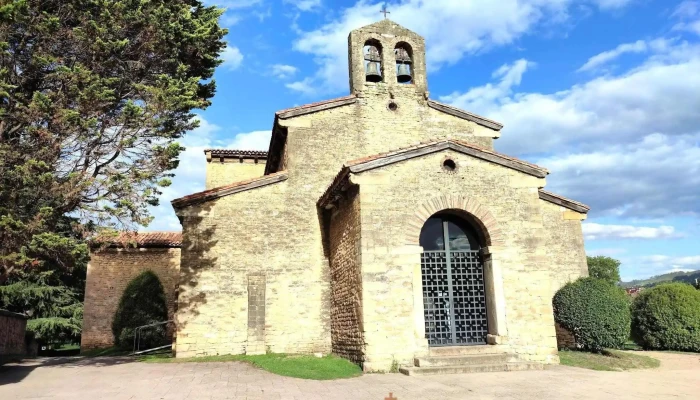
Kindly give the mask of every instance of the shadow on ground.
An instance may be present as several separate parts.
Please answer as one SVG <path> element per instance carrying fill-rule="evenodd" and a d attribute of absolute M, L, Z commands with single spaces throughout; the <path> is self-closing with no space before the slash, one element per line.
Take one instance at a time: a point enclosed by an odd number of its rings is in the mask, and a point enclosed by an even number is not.
<path fill-rule="evenodd" d="M 49 358 L 44 358 L 26 359 L 14 362 L 10 362 L 0 366 L 0 385 L 17 383 L 25 379 L 34 369 L 42 367 L 77 368 L 86 366 L 99 367 L 108 367 L 116 365 L 132 363 L 138 361 L 131 357 L 96 357 L 92 358 L 80 357 L 53 357 Z"/>

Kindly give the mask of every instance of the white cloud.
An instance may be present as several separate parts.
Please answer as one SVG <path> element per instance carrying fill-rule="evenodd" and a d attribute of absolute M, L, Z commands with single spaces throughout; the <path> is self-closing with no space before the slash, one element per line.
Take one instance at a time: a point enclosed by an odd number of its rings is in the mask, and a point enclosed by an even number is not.
<path fill-rule="evenodd" d="M 622 144 L 597 142 L 597 150 L 573 153 L 563 153 L 533 160 L 538 164 L 545 166 L 551 171 L 547 188 L 588 204 L 592 207 L 591 215 L 603 215 L 627 218 L 653 218 L 700 216 L 700 134 L 674 137 L 670 135 L 652 134 L 638 140 Z M 561 131 L 556 134 L 575 134 L 575 131 Z"/>
<path fill-rule="evenodd" d="M 511 64 L 505 64 L 492 73 L 492 77 L 499 80 L 496 84 L 488 83 L 482 86 L 470 89 L 467 93 L 461 93 L 455 92 L 450 95 L 439 97 L 442 101 L 456 105 L 466 110 L 471 110 L 490 109 L 494 107 L 494 103 L 498 103 L 501 99 L 508 98 L 513 92 L 513 88 L 518 86 L 521 83 L 523 74 L 530 68 L 534 67 L 535 64 L 525 59 L 520 59 Z"/>
<path fill-rule="evenodd" d="M 670 216 L 700 215 L 700 89 L 700 45 L 669 40 L 657 40 L 653 50 L 644 62 L 621 74 L 598 77 L 555 93 L 516 92 L 521 79 L 526 79 L 531 63 L 522 60 L 498 69 L 494 75 L 498 81 L 440 98 L 444 101 L 504 123 L 502 138 L 495 143 L 499 151 L 528 159 L 549 168 L 552 173 L 548 178 L 548 189 L 592 205 L 591 216 L 608 215 L 629 218 L 662 218 Z"/>
<path fill-rule="evenodd" d="M 240 15 L 227 12 L 226 11 L 219 19 L 220 24 L 225 27 L 231 27 L 239 23 L 241 19 L 242 19 Z"/>
<path fill-rule="evenodd" d="M 173 199 L 204 190 L 205 184 L 206 158 L 205 160 L 204 150 L 210 148 L 226 148 L 252 150 L 267 150 L 270 138 L 270 131 L 256 131 L 248 133 L 241 133 L 235 136 L 232 140 L 226 141 L 217 140 L 217 134 L 221 131 L 220 127 L 209 122 L 200 116 L 196 116 L 200 123 L 200 127 L 188 133 L 179 141 L 186 149 L 179 157 L 180 162 L 178 167 L 174 172 L 175 176 L 172 180 L 172 185 L 163 189 L 159 206 L 151 209 L 152 214 L 155 218 L 151 225 L 144 229 L 152 231 L 156 230 L 179 231 L 181 227 L 170 203 Z"/>
<path fill-rule="evenodd" d="M 593 223 L 584 223 L 582 226 L 585 239 L 588 240 L 614 239 L 653 239 L 676 238 L 682 236 L 675 232 L 674 226 L 646 227 L 642 227 L 627 225 L 613 225 Z"/>
<path fill-rule="evenodd" d="M 595 69 L 613 60 L 626 53 L 642 53 L 647 51 L 647 43 L 642 40 L 638 40 L 637 42 L 622 44 L 618 46 L 613 50 L 603 52 L 590 58 L 578 71 L 587 71 Z"/>
<path fill-rule="evenodd" d="M 223 52 L 222 52 L 220 56 L 223 61 L 222 66 L 230 70 L 234 70 L 240 67 L 244 58 L 243 54 L 242 54 L 238 48 L 233 46 L 227 45 Z"/>
<path fill-rule="evenodd" d="M 276 64 L 271 66 L 271 71 L 272 75 L 280 79 L 287 79 L 295 75 L 299 71 L 296 67 L 289 65 L 280 64 Z"/>
<path fill-rule="evenodd" d="M 431 70 L 446 64 L 453 64 L 468 55 L 473 55 L 491 48 L 511 44 L 532 31 L 539 25 L 560 25 L 567 20 L 570 8 L 579 3 L 572 0 L 430 0 L 409 0 L 391 5 L 391 19 L 424 36 L 427 43 L 427 59 Z M 339 18 L 313 31 L 301 32 L 299 39 L 293 44 L 296 50 L 313 55 L 318 67 L 316 75 L 304 79 L 312 79 L 319 93 L 336 93 L 347 89 L 344 79 L 337 78 L 347 76 L 347 36 L 350 31 L 380 20 L 379 11 L 384 2 L 371 2 L 363 0 L 351 7 L 341 11 Z M 619 7 L 626 4 L 628 0 L 590 0 L 586 2 L 605 9 Z M 304 90 L 308 84 L 298 86 Z"/>
<path fill-rule="evenodd" d="M 500 150 L 517 154 L 570 151 L 578 147 L 586 149 L 596 149 L 618 143 L 627 143 L 655 133 L 671 135 L 684 135 L 697 133 L 700 125 L 700 75 L 696 71 L 700 70 L 700 46 L 686 43 L 680 43 L 650 57 L 642 64 L 620 75 L 599 77 L 555 93 L 517 93 L 512 90 L 521 81 L 505 75 L 498 83 L 473 88 L 463 93 L 454 93 L 441 99 L 461 108 L 482 114 L 505 124 L 502 138 L 496 143 Z M 528 69 L 514 69 L 514 73 Z"/>
<path fill-rule="evenodd" d="M 316 94 L 319 92 L 315 82 L 313 79 L 307 77 L 301 81 L 289 83 L 285 85 L 288 89 L 299 92 L 305 95 L 311 96 Z"/>
<path fill-rule="evenodd" d="M 271 136 L 271 131 L 268 130 L 264 131 L 255 131 L 248 133 L 241 133 L 235 136 L 233 142 L 226 147 L 231 149 L 246 150 L 261 150 L 266 151 L 268 150 Z"/>
<path fill-rule="evenodd" d="M 302 11 L 309 11 L 320 6 L 322 2 L 321 0 L 283 0 L 284 3 L 293 5 L 297 8 Z"/>
<path fill-rule="evenodd" d="M 688 31 L 700 35 L 700 1 L 685 1 L 679 4 L 672 15 L 680 21 L 674 26 L 674 30 L 683 31 Z"/>
<path fill-rule="evenodd" d="M 700 16 L 700 1 L 683 1 L 677 6 L 671 16 L 680 19 L 692 19 L 696 17 Z"/>

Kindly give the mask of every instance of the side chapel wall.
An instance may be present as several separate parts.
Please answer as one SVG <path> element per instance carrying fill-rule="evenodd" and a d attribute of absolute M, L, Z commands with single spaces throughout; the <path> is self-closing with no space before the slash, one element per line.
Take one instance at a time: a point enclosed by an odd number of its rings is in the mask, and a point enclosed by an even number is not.
<path fill-rule="evenodd" d="M 361 263 L 361 235 L 359 186 L 353 186 L 348 191 L 346 197 L 340 200 L 337 208 L 330 210 L 329 249 L 331 288 L 331 327 L 332 349 L 333 353 L 359 364 L 364 362 L 364 338 L 362 318 L 362 286 Z"/>

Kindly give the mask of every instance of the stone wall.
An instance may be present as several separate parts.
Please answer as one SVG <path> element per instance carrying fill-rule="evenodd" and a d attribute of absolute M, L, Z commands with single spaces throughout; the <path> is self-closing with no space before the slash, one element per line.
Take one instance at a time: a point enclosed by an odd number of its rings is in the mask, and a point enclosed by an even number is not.
<path fill-rule="evenodd" d="M 178 323 L 177 356 L 182 357 L 216 354 L 240 354 L 246 352 L 247 341 L 248 295 L 247 290 L 248 274 L 264 273 L 266 277 L 266 313 L 265 346 L 275 353 L 331 352 L 330 303 L 330 282 L 328 260 L 323 248 L 322 229 L 316 203 L 338 172 L 347 161 L 438 138 L 451 137 L 488 147 L 499 133 L 474 123 L 428 108 L 425 98 L 409 85 L 393 87 L 376 84 L 365 91 L 359 103 L 296 117 L 280 122 L 288 131 L 282 164 L 288 174 L 288 180 L 177 210 L 182 219 L 184 237 Z M 389 101 L 397 102 L 399 108 L 393 112 L 386 107 Z"/>
<path fill-rule="evenodd" d="M 266 350 L 279 353 L 329 353 L 331 349 L 328 262 L 324 259 L 319 224 L 315 206 L 297 202 L 287 180 L 176 211 L 183 219 L 183 255 L 178 317 L 177 357 L 223 354 L 239 354 L 251 351 L 248 347 L 259 349 L 261 337 Z M 249 278 L 252 274 L 265 277 L 265 330 L 249 337 L 248 321 L 250 314 Z"/>
<path fill-rule="evenodd" d="M 588 270 L 581 221 L 585 219 L 586 215 L 565 208 L 555 204 L 543 201 L 541 206 L 543 222 L 545 229 L 545 252 L 551 265 L 551 292 L 552 298 L 557 290 L 564 286 L 567 282 L 573 281 L 583 276 L 588 276 Z"/>
<path fill-rule="evenodd" d="M 210 189 L 231 184 L 233 183 L 263 176 L 265 168 L 265 160 L 244 159 L 230 158 L 224 158 L 222 163 L 220 158 L 215 158 L 207 162 L 205 184 L 205 189 Z"/>
<path fill-rule="evenodd" d="M 331 211 L 329 235 L 329 249 L 331 288 L 331 327 L 332 349 L 333 353 L 359 364 L 364 362 L 364 330 L 362 320 L 362 298 L 360 202 L 358 187 L 355 186 L 348 191 L 346 198 L 341 200 L 338 208 Z"/>
<path fill-rule="evenodd" d="M 25 336 L 27 321 L 27 317 L 23 315 L 10 312 L 4 310 L 0 310 L 0 362 L 11 356 L 22 356 L 26 354 Z"/>
<path fill-rule="evenodd" d="M 389 52 L 397 40 L 409 42 L 418 59 L 416 85 L 400 85 L 390 79 L 382 83 L 361 83 L 364 66 L 351 62 L 356 103 L 287 118 L 278 117 L 275 127 L 287 136 L 279 163 L 288 180 L 175 210 L 182 220 L 184 237 L 178 318 L 177 355 L 183 357 L 217 354 L 240 354 L 262 345 L 270 351 L 291 353 L 329 352 L 333 347 L 332 276 L 322 234 L 324 227 L 316 203 L 346 162 L 438 139 L 457 139 L 489 149 L 500 133 L 486 126 L 436 110 L 428 105 L 427 77 L 422 74 L 422 41 L 403 30 L 391 28 L 384 47 Z M 383 188 L 361 194 L 363 328 L 351 328 L 351 334 L 364 328 L 367 369 L 388 369 L 393 358 L 407 363 L 413 355 L 428 349 L 424 338 L 414 328 L 422 318 L 422 302 L 416 303 L 416 270 L 420 271 L 418 244 L 407 245 L 399 236 L 405 233 L 407 219 L 421 203 L 446 192 L 477 196 L 482 204 L 492 205 L 500 218 L 505 219 L 513 244 L 493 255 L 493 264 L 505 271 L 502 279 L 511 299 L 519 303 L 507 310 L 514 320 L 523 320 L 514 325 L 514 343 L 532 359 L 555 360 L 556 356 L 551 299 L 552 260 L 546 260 L 543 220 L 537 190 L 545 182 L 461 155 L 459 173 L 447 175 L 418 160 L 403 172 L 376 175 Z M 248 323 L 251 313 L 249 285 L 251 275 L 265 277 L 265 332 L 249 331 Z M 364 39 L 351 37 L 351 51 L 356 53 Z M 525 286 L 516 290 L 522 278 Z M 365 229 L 371 241 L 365 242 Z M 257 322 L 262 316 L 255 312 Z"/>
<path fill-rule="evenodd" d="M 144 271 L 151 270 L 158 276 L 163 286 L 168 304 L 168 311 L 169 319 L 173 318 L 176 305 L 179 280 L 180 248 L 138 248 L 123 249 L 109 248 L 104 250 L 93 252 L 88 266 L 84 307 L 83 328 L 81 344 L 81 350 L 109 347 L 113 345 L 112 322 L 123 292 L 131 280 Z"/>
<path fill-rule="evenodd" d="M 406 233 L 415 232 L 414 225 L 421 226 L 427 217 L 417 217 L 426 206 L 435 210 L 448 203 L 444 199 L 456 196 L 467 199 L 479 209 L 486 210 L 493 218 L 490 224 L 498 227 L 500 243 L 489 243 L 491 268 L 498 270 L 496 286 L 501 289 L 503 311 L 499 321 L 498 341 L 527 360 L 553 363 L 558 361 L 552 306 L 552 289 L 560 283 L 553 278 L 559 270 L 567 271 L 567 279 L 573 278 L 577 271 L 582 274 L 579 258 L 569 255 L 566 246 L 547 248 L 548 241 L 552 240 L 543 221 L 543 208 L 548 206 L 538 195 L 538 188 L 544 186 L 544 180 L 452 151 L 446 151 L 398 163 L 353 176 L 352 181 L 360 185 L 362 217 L 363 318 L 367 345 L 365 369 L 387 369 L 393 360 L 409 365 L 415 354 L 425 350 L 421 341 L 421 329 L 415 322 L 422 319 L 422 310 L 414 299 L 418 295 L 416 273 L 420 274 L 418 238 Z M 447 155 L 457 163 L 457 171 L 446 171 L 441 164 Z M 581 241 L 581 236 L 571 242 Z"/>

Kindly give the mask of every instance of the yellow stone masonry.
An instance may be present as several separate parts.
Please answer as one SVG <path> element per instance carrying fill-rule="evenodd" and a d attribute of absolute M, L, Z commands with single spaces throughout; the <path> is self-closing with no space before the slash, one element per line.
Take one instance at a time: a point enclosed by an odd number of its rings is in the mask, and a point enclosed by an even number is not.
<path fill-rule="evenodd" d="M 318 208 L 317 204 L 346 162 L 434 140 L 455 139 L 491 150 L 501 128 L 494 122 L 436 107 L 428 98 L 423 38 L 387 20 L 352 32 L 350 37 L 351 89 L 355 97 L 334 108 L 288 110 L 275 120 L 275 139 L 284 141 L 271 172 L 284 171 L 284 179 L 251 182 L 243 189 L 206 201 L 190 198 L 189 203 L 177 202 L 176 212 L 183 225 L 183 237 L 177 319 L 177 357 L 271 352 L 286 353 L 334 352 L 363 365 L 366 370 L 388 370 L 394 362 L 411 365 L 414 357 L 428 353 L 423 314 L 419 235 L 425 220 L 436 212 L 448 209 L 469 217 L 482 230 L 487 243 L 483 250 L 490 342 L 499 351 L 509 350 L 525 359 L 547 363 L 558 363 L 551 299 L 554 291 L 566 282 L 587 274 L 581 225 L 585 215 L 540 199 L 539 192 L 546 180 L 509 167 L 448 149 L 353 174 L 330 203 Z M 261 164 L 219 162 L 215 160 L 208 164 L 207 188 L 262 175 Z M 379 40 L 383 47 L 384 83 L 364 83 L 364 63 L 357 60 L 368 37 Z M 397 84 L 391 55 L 396 44 L 409 43 L 414 55 L 414 84 Z M 457 163 L 454 172 L 442 167 L 447 157 Z"/>

